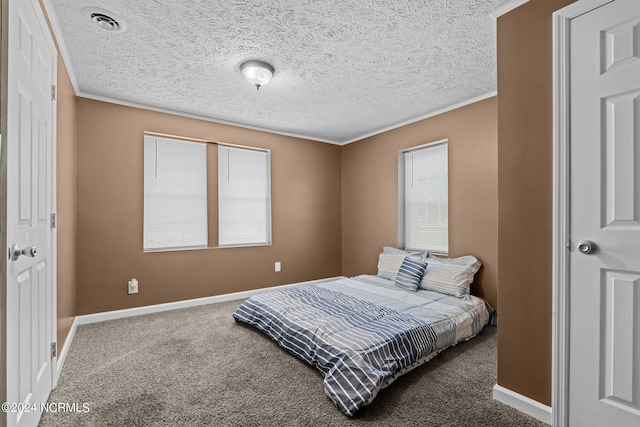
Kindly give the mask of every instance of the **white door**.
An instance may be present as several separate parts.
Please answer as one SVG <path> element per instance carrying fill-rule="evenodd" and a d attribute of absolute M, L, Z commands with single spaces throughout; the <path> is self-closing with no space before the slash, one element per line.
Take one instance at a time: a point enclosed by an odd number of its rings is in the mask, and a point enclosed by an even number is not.
<path fill-rule="evenodd" d="M 52 89 L 55 79 L 57 55 L 41 9 L 35 0 L 9 0 L 8 46 L 7 133 L 2 142 L 7 144 L 6 237 L 10 246 L 7 264 L 6 337 L 7 388 L 6 393 L 7 402 L 18 404 L 7 415 L 7 426 L 36 426 L 41 415 L 39 405 L 47 400 L 52 387 L 52 350 L 54 315 L 52 244 L 53 232 L 50 221 L 54 177 L 53 156 L 55 103 L 52 98 Z M 25 251 L 17 256 L 15 248 Z M 31 405 L 28 410 L 22 410 L 26 404 Z"/>
<path fill-rule="evenodd" d="M 570 214 L 571 244 L 570 266 L 569 397 L 569 426 L 640 426 L 640 0 L 615 0 L 573 19 L 570 25 L 571 75 Z"/>

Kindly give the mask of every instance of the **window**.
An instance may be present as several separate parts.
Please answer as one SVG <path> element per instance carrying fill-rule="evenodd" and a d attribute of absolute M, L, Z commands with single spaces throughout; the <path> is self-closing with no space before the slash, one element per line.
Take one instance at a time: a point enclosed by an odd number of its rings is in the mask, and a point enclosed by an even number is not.
<path fill-rule="evenodd" d="M 264 150 L 250 149 L 218 145 L 218 200 L 219 246 L 256 245 L 266 245 L 271 243 L 270 168 L 269 152 Z"/>
<path fill-rule="evenodd" d="M 218 233 L 218 247 L 238 246 L 271 245 L 270 160 L 270 150 L 232 146 L 202 141 L 189 141 L 150 134 L 144 135 L 144 215 L 143 248 L 145 252 L 154 251 L 208 248 L 209 242 L 208 229 L 212 225 L 208 224 L 208 206 L 215 211 L 216 207 L 208 199 L 208 191 L 217 188 Z M 208 150 L 217 150 L 218 162 L 207 165 Z"/>
<path fill-rule="evenodd" d="M 444 140 L 403 151 L 399 153 L 399 246 L 408 249 L 422 250 L 448 254 L 448 140 Z"/>
<path fill-rule="evenodd" d="M 207 160 L 205 143 L 189 142 L 145 135 L 144 140 L 144 220 L 143 243 L 144 251 L 202 248 L 207 246 Z"/>

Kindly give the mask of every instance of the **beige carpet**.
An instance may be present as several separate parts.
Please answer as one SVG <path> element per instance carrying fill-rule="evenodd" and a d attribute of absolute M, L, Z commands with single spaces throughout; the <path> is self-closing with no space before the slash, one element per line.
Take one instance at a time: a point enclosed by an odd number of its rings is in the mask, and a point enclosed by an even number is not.
<path fill-rule="evenodd" d="M 546 426 L 538 421 L 492 399 L 492 388 L 496 381 L 496 328 L 488 326 L 474 339 L 447 350 L 426 364 L 405 375 L 379 394 L 372 404 L 361 409 L 354 418 L 346 418 L 324 394 L 321 376 L 316 370 L 290 355 L 267 337 L 248 326 L 235 322 L 231 315 L 241 300 L 82 326 L 78 328 L 57 387 L 50 396 L 50 402 L 88 403 L 89 411 L 85 413 L 44 413 L 40 426 L 372 426 Z"/>

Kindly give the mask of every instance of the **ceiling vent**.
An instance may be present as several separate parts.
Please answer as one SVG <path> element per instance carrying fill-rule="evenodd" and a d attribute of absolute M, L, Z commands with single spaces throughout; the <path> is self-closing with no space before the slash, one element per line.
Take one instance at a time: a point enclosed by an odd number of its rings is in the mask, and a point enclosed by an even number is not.
<path fill-rule="evenodd" d="M 91 15 L 92 21 L 96 24 L 101 28 L 110 31 L 120 31 L 120 26 L 118 21 L 111 17 L 100 13 L 92 13 Z"/>
<path fill-rule="evenodd" d="M 123 32 L 127 27 L 125 22 L 109 11 L 95 7 L 86 7 L 82 9 L 83 15 L 88 16 L 92 23 L 104 30 L 112 32 Z"/>

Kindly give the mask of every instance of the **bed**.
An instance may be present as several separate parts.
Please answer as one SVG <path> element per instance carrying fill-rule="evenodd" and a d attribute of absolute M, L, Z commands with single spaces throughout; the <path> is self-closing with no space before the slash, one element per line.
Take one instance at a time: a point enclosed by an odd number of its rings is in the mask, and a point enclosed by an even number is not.
<path fill-rule="evenodd" d="M 422 279 L 431 273 L 438 277 L 437 259 L 427 259 L 425 254 L 416 255 L 412 261 L 432 264 L 433 271 L 423 269 L 417 289 L 406 289 L 398 284 L 402 265 L 411 257 L 403 255 L 386 267 L 381 253 L 377 276 L 367 275 L 287 288 L 251 297 L 240 305 L 233 315 L 236 320 L 253 326 L 270 337 L 286 350 L 315 367 L 322 373 L 325 392 L 341 412 L 352 417 L 359 408 L 371 402 L 381 390 L 400 376 L 429 360 L 447 347 L 476 336 L 489 321 L 489 308 L 484 300 L 468 294 L 454 295 L 431 290 Z M 472 280 L 477 267 L 468 271 Z M 385 278 L 385 268 L 390 268 Z"/>

